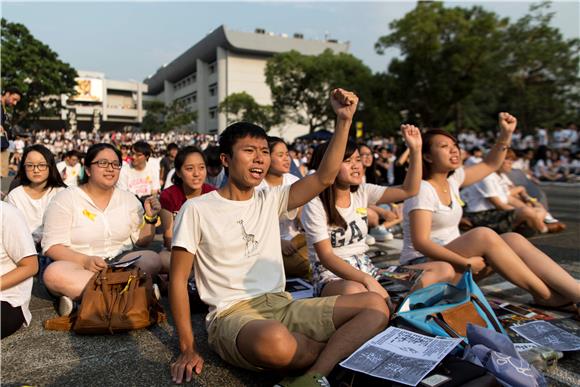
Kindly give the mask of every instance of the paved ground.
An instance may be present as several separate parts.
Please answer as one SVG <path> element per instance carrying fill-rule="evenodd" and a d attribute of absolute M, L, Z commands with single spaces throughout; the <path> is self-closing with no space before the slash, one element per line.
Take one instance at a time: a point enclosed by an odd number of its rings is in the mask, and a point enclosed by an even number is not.
<path fill-rule="evenodd" d="M 170 315 L 168 323 L 146 330 L 111 336 L 86 337 L 68 333 L 43 331 L 41 322 L 56 315 L 52 302 L 40 288 L 35 286 L 31 307 L 33 318 L 31 326 L 1 341 L 1 383 L 6 386 L 27 385 L 47 386 L 74 385 L 93 385 L 104 386 L 121 385 L 142 386 L 170 384 L 169 363 L 177 351 L 177 343 Z M 555 216 L 566 222 L 569 227 L 564 233 L 532 238 L 534 244 L 557 259 L 575 278 L 580 279 L 580 187 L 546 186 L 546 190 Z M 194 379 L 191 385 L 202 386 L 270 386 L 280 378 L 276 375 L 251 373 L 226 365 L 208 348 L 207 337 L 203 323 L 204 314 L 193 311 L 192 318 L 198 348 L 206 360 L 202 374 Z M 566 354 L 566 356 L 548 376 L 551 386 L 580 385 L 580 353 Z M 486 294 L 514 301 L 529 301 L 530 297 L 494 275 L 481 284 Z M 387 248 L 390 253 L 385 263 L 394 262 L 397 243 Z"/>

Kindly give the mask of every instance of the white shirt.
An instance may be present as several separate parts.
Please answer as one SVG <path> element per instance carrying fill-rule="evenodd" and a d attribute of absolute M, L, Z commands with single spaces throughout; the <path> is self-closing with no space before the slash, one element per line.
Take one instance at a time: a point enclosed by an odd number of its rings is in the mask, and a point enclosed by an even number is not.
<path fill-rule="evenodd" d="M 509 195 L 509 188 L 506 181 L 500 177 L 497 173 L 492 173 L 480 181 L 464 189 L 462 193 L 466 203 L 466 212 L 480 212 L 497 208 L 490 202 L 489 198 L 496 197 L 503 203 L 508 203 Z"/>
<path fill-rule="evenodd" d="M 297 214 L 299 209 L 295 209 L 292 211 L 287 213 L 287 216 L 282 216 L 279 220 L 281 239 L 287 240 L 291 240 L 300 233 L 296 225 L 295 220 Z M 289 186 L 301 179 L 289 173 L 283 174 L 283 179 L 282 186 Z M 272 188 L 267 182 L 265 178 L 255 189 L 259 190 Z"/>
<path fill-rule="evenodd" d="M 154 171 L 155 163 L 148 163 L 144 169 L 140 171 L 137 170 L 127 163 L 122 166 L 117 186 L 118 188 L 132 193 L 139 197 L 150 196 L 154 190 L 160 191 L 160 186 L 159 171 Z"/>
<path fill-rule="evenodd" d="M 6 201 L 20 210 L 24 216 L 29 231 L 32 235 L 34 242 L 39 243 L 42 237 L 43 229 L 42 231 L 43 217 L 45 212 L 50 202 L 58 192 L 64 190 L 64 187 L 57 187 L 49 189 L 40 199 L 32 199 L 25 191 L 23 186 L 18 186 L 9 193 L 6 199 Z"/>
<path fill-rule="evenodd" d="M 62 180 L 68 186 L 78 186 L 78 180 L 80 176 L 82 171 L 82 167 L 80 163 L 77 163 L 72 167 L 67 164 L 65 160 L 57 163 L 57 169 L 62 176 L 65 170 L 66 178 Z"/>
<path fill-rule="evenodd" d="M 196 284 L 200 297 L 211 308 L 205 320 L 208 328 L 215 318 L 216 314 L 239 301 L 256 297 L 266 293 L 279 292 L 284 291 L 285 279 L 278 223 L 278 218 L 286 214 L 290 186 L 281 186 L 266 190 L 255 190 L 252 198 L 245 201 L 234 201 L 223 198 L 217 190 L 186 201 L 177 215 L 174 224 L 173 247 L 181 247 L 196 255 L 194 267 Z"/>
<path fill-rule="evenodd" d="M 314 264 L 318 259 L 313 245 L 324 240 L 330 240 L 334 254 L 342 258 L 346 258 L 356 255 L 364 254 L 368 249 L 366 242 L 366 237 L 368 233 L 367 206 L 375 204 L 382 197 L 387 187 L 371 184 L 361 184 L 356 192 L 350 194 L 350 206 L 346 208 L 336 207 L 338 211 L 345 221 L 347 225 L 346 229 L 335 225 L 328 225 L 328 219 L 322 202 L 318 196 L 305 205 L 302 214 L 302 223 L 306 233 L 310 261 Z"/>
<path fill-rule="evenodd" d="M 404 203 L 403 231 L 404 235 L 403 247 L 400 260 L 401 264 L 404 264 L 415 258 L 425 256 L 422 253 L 414 249 L 411 239 L 409 218 L 412 211 L 417 210 L 427 210 L 432 212 L 432 219 L 430 239 L 434 242 L 440 245 L 445 245 L 460 236 L 458 225 L 461 219 L 463 211 L 461 207 L 461 200 L 459 194 L 459 189 L 465 178 L 464 168 L 458 168 L 447 180 L 449 184 L 451 196 L 451 205 L 447 206 L 441 203 L 434 187 L 426 181 L 422 181 L 419 192 L 416 196 L 406 199 Z"/>
<path fill-rule="evenodd" d="M 97 256 L 107 259 L 112 258 L 123 252 L 133 248 L 133 243 L 139 239 L 140 228 L 144 211 L 139 201 L 133 194 L 116 188 L 107 207 L 103 212 L 98 208 L 87 194 L 79 187 L 70 187 L 56 195 L 46 210 L 42 243 L 43 254 L 52 246 L 61 244 L 83 254 Z"/>
<path fill-rule="evenodd" d="M 0 275 L 3 275 L 17 268 L 17 263 L 22 259 L 31 256 L 36 255 L 36 249 L 23 216 L 21 212 L 15 207 L 7 203 L 0 201 L 0 210 L 1 214 L 0 231 L 1 236 L 0 245 Z M 25 327 L 31 322 L 31 314 L 29 310 L 29 305 L 33 283 L 33 278 L 31 277 L 18 284 L 10 288 L 0 292 L 0 300 L 7 302 L 14 307 L 21 307 L 25 320 Z"/>

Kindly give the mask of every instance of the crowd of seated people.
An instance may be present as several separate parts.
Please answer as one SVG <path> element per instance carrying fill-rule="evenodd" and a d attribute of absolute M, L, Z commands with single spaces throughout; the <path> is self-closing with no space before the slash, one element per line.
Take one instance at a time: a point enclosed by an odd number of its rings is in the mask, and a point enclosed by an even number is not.
<path fill-rule="evenodd" d="M 82 299 L 83 289 L 92 276 L 110 263 L 141 257 L 136 263 L 143 271 L 168 281 L 171 309 L 179 340 L 179 354 L 170 367 L 173 382 L 188 381 L 203 369 L 203 358 L 197 349 L 191 323 L 189 285 L 193 280 L 201 300 L 210 307 L 206 319 L 209 345 L 228 363 L 251 370 L 300 371 L 304 375 L 284 380 L 282 385 L 323 382 L 334 366 L 388 324 L 392 309 L 388 293 L 377 280 L 377 268 L 367 254 L 370 243 L 390 240 L 398 224 L 404 241 L 399 263 L 425 271 L 416 289 L 440 282 L 456 282 L 468 267 L 480 279 L 495 273 L 530 293 L 536 303 L 554 308 L 580 302 L 580 286 L 570 274 L 514 230 L 523 225 L 541 234 L 565 229 L 527 189 L 511 181 L 508 174 L 519 157 L 509 149 L 518 120 L 507 113 L 499 113 L 499 132 L 494 143 L 478 143 L 464 167 L 460 143 L 447 132 L 438 129 L 422 132 L 413 125 L 401 125 L 401 138 L 382 142 L 375 138 L 358 145 L 347 138 L 359 98 L 353 93 L 336 88 L 329 99 L 337 118 L 333 136 L 327 143 L 287 145 L 282 138 L 269 137 L 260 126 L 243 122 L 232 124 L 217 138 L 205 136 L 172 137 L 164 158 L 155 157 L 158 138 L 135 136 L 129 146 L 120 132 L 97 138 L 83 152 L 67 150 L 61 163 L 57 163 L 53 151 L 43 143 L 24 146 L 15 182 L 2 207 L 2 244 L 0 250 L 2 269 L 2 338 L 29 324 L 31 317 L 27 307 L 34 274 L 55 298 L 59 315 L 69 315 Z M 316 298 L 295 301 L 284 291 L 286 276 L 300 276 L 313 282 Z M 545 169 L 567 180 L 574 169 L 551 171 L 546 169 L 557 162 L 549 155 L 533 164 L 525 151 L 519 163 L 530 171 Z M 18 249 L 5 237 L 5 215 L 10 215 L 21 241 Z M 163 247 L 159 253 L 150 248 L 158 230 L 163 234 Z M 465 214 L 473 227 L 462 235 L 458 225 Z M 63 131 L 53 139 L 68 144 L 77 140 Z M 180 146 L 195 138 L 201 146 Z"/>

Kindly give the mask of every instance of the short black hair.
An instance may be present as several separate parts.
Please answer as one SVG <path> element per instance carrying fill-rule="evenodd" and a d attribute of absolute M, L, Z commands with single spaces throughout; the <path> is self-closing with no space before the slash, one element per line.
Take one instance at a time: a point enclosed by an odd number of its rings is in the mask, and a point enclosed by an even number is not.
<path fill-rule="evenodd" d="M 195 153 L 199 153 L 202 158 L 205 165 L 207 165 L 207 161 L 205 156 L 201 149 L 195 146 L 187 146 L 180 150 L 177 154 L 175 158 L 174 163 L 175 172 L 172 177 L 171 180 L 174 185 L 183 185 L 183 180 L 177 175 L 177 171 L 181 169 L 188 155 Z"/>
<path fill-rule="evenodd" d="M 12 87 L 8 87 L 3 90 L 2 95 L 11 94 L 16 94 L 22 97 L 22 92 L 16 87 L 10 86 Z"/>
<path fill-rule="evenodd" d="M 171 142 L 173 143 L 168 144 L 166 150 L 167 148 L 167 152 L 168 152 L 174 149 L 179 150 L 179 146 L 175 143 Z"/>
<path fill-rule="evenodd" d="M 145 141 L 136 141 L 132 146 L 133 153 L 134 152 L 136 152 L 141 153 L 147 157 L 147 159 L 151 156 L 152 152 L 152 149 L 150 145 Z"/>
<path fill-rule="evenodd" d="M 219 148 L 216 146 L 208 146 L 203 152 L 205 156 L 206 162 L 206 166 L 211 167 L 218 167 L 222 166 L 222 164 L 220 158 Z"/>
<path fill-rule="evenodd" d="M 47 183 L 47 187 L 66 187 L 66 185 L 63 181 L 61 176 L 57 168 L 54 156 L 52 152 L 42 144 L 35 144 L 29 146 L 24 149 L 22 157 L 20 161 L 18 172 L 16 177 L 19 181 L 19 185 L 28 186 L 31 182 L 26 175 L 25 166 L 24 164 L 29 153 L 33 151 L 40 153 L 44 158 L 48 165 L 49 171 Z"/>
<path fill-rule="evenodd" d="M 100 152 L 105 149 L 110 149 L 114 151 L 117 157 L 120 164 L 122 164 L 122 157 L 121 153 L 117 148 L 112 145 L 108 143 L 98 143 L 89 147 L 85 156 L 85 172 L 80 182 L 80 185 L 86 184 L 89 180 L 89 176 L 86 172 L 86 169 L 90 168 L 91 163 L 92 163 L 98 154 Z"/>
<path fill-rule="evenodd" d="M 230 125 L 221 133 L 219 140 L 219 152 L 229 156 L 233 156 L 233 146 L 238 140 L 245 137 L 249 137 L 267 140 L 268 138 L 265 130 L 260 126 L 247 122 L 237 122 Z"/>
<path fill-rule="evenodd" d="M 80 153 L 76 150 L 69 150 L 71 151 L 67 151 L 64 155 L 65 158 L 72 157 L 76 157 L 80 159 Z"/>

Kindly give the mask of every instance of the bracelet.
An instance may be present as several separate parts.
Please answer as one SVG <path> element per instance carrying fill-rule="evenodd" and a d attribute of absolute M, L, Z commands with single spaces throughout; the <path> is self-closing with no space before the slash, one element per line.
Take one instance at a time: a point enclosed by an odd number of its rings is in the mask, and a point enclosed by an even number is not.
<path fill-rule="evenodd" d="M 159 216 L 157 215 L 153 217 L 150 217 L 145 214 L 144 213 L 143 218 L 144 222 L 148 224 L 156 224 L 158 220 Z"/>

